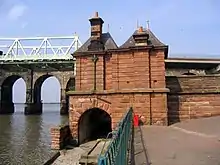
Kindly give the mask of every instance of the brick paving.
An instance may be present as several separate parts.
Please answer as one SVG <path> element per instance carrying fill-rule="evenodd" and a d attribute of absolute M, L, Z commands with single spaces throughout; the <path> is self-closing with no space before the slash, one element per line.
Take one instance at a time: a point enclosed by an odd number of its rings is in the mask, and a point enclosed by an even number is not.
<path fill-rule="evenodd" d="M 210 117 L 212 118 L 200 119 L 192 120 L 172 125 L 168 127 L 154 126 L 143 126 L 139 128 L 135 128 L 134 149 L 133 157 L 134 161 L 133 164 L 136 165 L 200 165 L 220 165 L 220 126 L 219 128 L 220 121 L 220 117 Z"/>

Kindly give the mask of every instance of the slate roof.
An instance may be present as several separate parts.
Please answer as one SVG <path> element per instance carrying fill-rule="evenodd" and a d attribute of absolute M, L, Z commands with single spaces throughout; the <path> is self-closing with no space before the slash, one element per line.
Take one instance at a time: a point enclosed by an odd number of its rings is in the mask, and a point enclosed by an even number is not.
<path fill-rule="evenodd" d="M 118 47 L 114 40 L 110 34 L 111 33 L 103 33 L 101 37 L 102 41 L 104 43 L 104 47 L 105 49 L 103 50 L 115 49 L 119 48 Z M 76 53 L 81 52 L 86 52 L 88 51 L 88 47 L 90 44 L 91 38 L 89 38 L 76 52 Z"/>
<path fill-rule="evenodd" d="M 149 41 L 148 45 L 159 46 L 167 46 L 159 40 L 153 33 L 154 32 L 152 32 L 148 29 L 144 29 L 144 33 L 145 32 L 149 34 Z M 135 46 L 135 42 L 133 36 L 134 35 L 138 33 L 138 30 L 136 30 L 133 34 L 124 44 L 119 47 L 120 48 L 128 48 L 134 46 Z"/>

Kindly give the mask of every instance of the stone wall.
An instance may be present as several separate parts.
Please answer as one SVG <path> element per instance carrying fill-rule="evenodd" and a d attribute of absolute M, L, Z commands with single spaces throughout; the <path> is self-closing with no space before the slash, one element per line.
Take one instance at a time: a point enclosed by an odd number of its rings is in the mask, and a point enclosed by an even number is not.
<path fill-rule="evenodd" d="M 92 90 L 94 86 L 94 69 L 93 56 L 92 54 L 90 55 L 81 57 L 77 60 L 76 61 L 76 70 L 77 74 L 76 79 L 76 90 L 83 91 L 85 91 Z M 104 66 L 103 61 L 104 59 L 103 54 L 101 55 L 97 55 L 98 59 L 96 66 L 96 81 L 97 87 L 96 85 L 97 90 L 103 90 L 103 75 L 104 77 L 103 70 L 104 72 L 103 64 Z"/>
<path fill-rule="evenodd" d="M 110 91 L 91 93 L 84 93 L 76 92 L 70 93 L 70 99 L 69 120 L 70 128 L 72 132 L 73 137 L 77 138 L 78 134 L 78 126 L 79 128 L 78 122 L 83 113 L 87 110 L 94 108 L 98 108 L 107 112 L 111 116 L 112 120 L 112 129 L 114 129 L 117 124 L 121 119 L 125 113 L 130 108 L 128 107 L 133 107 L 134 113 L 138 115 L 143 123 L 143 124 L 147 124 L 151 123 L 157 125 L 167 125 L 167 104 L 166 90 L 162 89 L 156 90 L 149 89 L 147 90 L 141 90 L 143 91 L 133 90 Z"/>
<path fill-rule="evenodd" d="M 107 70 L 110 70 L 107 75 L 107 77 L 111 77 L 113 79 L 107 79 L 107 87 L 108 85 L 110 90 L 112 88 L 115 89 L 126 89 L 149 88 L 164 88 L 165 86 L 165 73 L 164 52 L 161 50 L 155 50 L 151 51 L 150 49 L 144 50 L 139 49 L 141 50 L 132 50 L 128 51 L 114 52 L 111 59 L 107 64 Z M 112 86 L 110 85 L 108 84 L 112 84 Z"/>
<path fill-rule="evenodd" d="M 149 51 L 150 48 L 146 49 L 121 51 L 109 52 L 108 53 L 104 52 L 97 53 L 98 60 L 96 66 L 96 89 L 100 91 L 102 90 L 117 89 L 125 89 L 148 88 L 165 88 L 165 71 L 164 54 L 163 50 L 157 50 Z M 94 55 L 89 54 L 81 57 L 77 57 L 76 63 L 77 68 L 76 85 L 76 90 L 81 91 L 88 91 L 93 89 L 94 85 L 94 64 L 92 60 Z"/>
<path fill-rule="evenodd" d="M 167 86 L 170 90 L 170 93 L 168 95 L 168 112 L 169 124 L 184 120 L 202 117 L 206 117 L 220 115 L 220 75 L 207 75 L 205 76 L 187 76 L 173 77 L 175 76 L 166 77 L 166 82 Z"/>
<path fill-rule="evenodd" d="M 69 125 L 64 125 L 66 126 L 62 126 L 52 127 L 51 130 L 51 148 L 53 149 L 60 150 L 58 149 L 63 149 L 65 146 L 66 145 L 70 143 L 70 141 L 72 138 L 70 131 Z"/>
<path fill-rule="evenodd" d="M 200 68 L 196 69 L 192 69 L 186 68 L 186 69 L 179 67 L 181 68 L 174 68 L 176 69 L 172 68 L 168 68 L 167 66 L 166 71 L 166 76 L 178 76 L 176 77 L 183 76 L 185 74 L 192 73 L 190 74 L 195 75 L 199 76 L 198 75 L 200 76 L 207 75 L 206 71 L 207 73 L 206 69 L 198 69 Z"/>

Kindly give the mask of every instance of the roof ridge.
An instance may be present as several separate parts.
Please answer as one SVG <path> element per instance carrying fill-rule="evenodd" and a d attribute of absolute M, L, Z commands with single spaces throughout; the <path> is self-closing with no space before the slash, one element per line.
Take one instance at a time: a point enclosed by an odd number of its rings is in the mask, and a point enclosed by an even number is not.
<path fill-rule="evenodd" d="M 164 43 L 159 40 L 156 36 L 150 29 L 144 28 L 144 32 L 148 33 L 149 35 L 149 41 L 150 45 L 157 46 L 166 46 Z M 131 36 L 118 48 L 126 48 L 130 47 L 135 46 L 135 42 L 133 36 L 134 35 L 138 33 L 138 30 L 135 30 Z"/>

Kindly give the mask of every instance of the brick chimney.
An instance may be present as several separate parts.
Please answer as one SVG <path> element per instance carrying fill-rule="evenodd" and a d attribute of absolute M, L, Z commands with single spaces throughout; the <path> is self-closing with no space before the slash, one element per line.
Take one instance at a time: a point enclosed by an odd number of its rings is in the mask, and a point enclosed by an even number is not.
<path fill-rule="evenodd" d="M 145 32 L 142 26 L 140 27 L 139 27 L 137 31 L 133 36 L 133 37 L 135 41 L 135 46 L 144 46 L 148 45 L 149 34 L 148 34 L 146 30 Z"/>
<path fill-rule="evenodd" d="M 89 19 L 91 26 L 91 39 L 89 47 L 88 45 L 88 50 L 91 51 L 95 51 L 104 50 L 104 46 L 102 42 L 102 28 L 104 21 L 98 16 L 98 12 L 95 12 L 94 18 L 93 16 L 91 19 Z"/>

